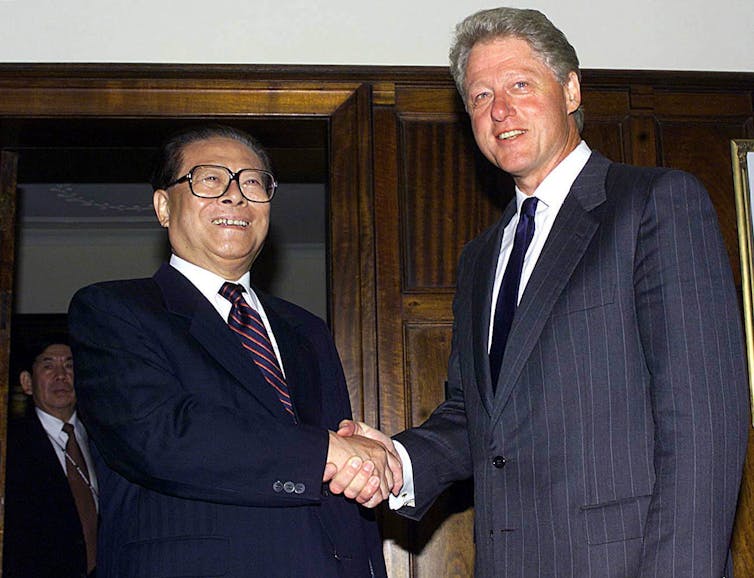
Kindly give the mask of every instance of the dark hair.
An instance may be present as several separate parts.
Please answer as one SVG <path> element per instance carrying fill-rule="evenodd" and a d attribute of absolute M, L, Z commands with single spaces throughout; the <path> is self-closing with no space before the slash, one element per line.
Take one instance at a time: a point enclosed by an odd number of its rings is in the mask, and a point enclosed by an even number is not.
<path fill-rule="evenodd" d="M 271 167 L 269 156 L 258 141 L 246 132 L 230 126 L 215 124 L 207 124 L 184 128 L 170 136 L 162 145 L 156 158 L 150 181 L 154 190 L 164 189 L 173 181 L 181 176 L 177 174 L 183 161 L 183 152 L 186 146 L 194 142 L 217 138 L 226 138 L 235 140 L 247 146 L 259 159 L 264 164 L 262 168 L 269 171 Z"/>
<path fill-rule="evenodd" d="M 60 344 L 70 346 L 70 341 L 67 333 L 59 332 L 42 334 L 28 339 L 24 341 L 19 361 L 18 373 L 25 371 L 31 372 L 34 364 L 38 356 L 51 346 Z"/>
<path fill-rule="evenodd" d="M 574 71 L 580 81 L 581 77 L 578 58 L 574 48 L 568 41 L 565 35 L 543 14 L 537 10 L 501 7 L 477 12 L 467 17 L 456 26 L 454 39 L 449 52 L 451 73 L 465 105 L 467 98 L 464 85 L 468 58 L 471 51 L 478 42 L 490 41 L 497 38 L 514 37 L 526 41 L 534 51 L 552 71 L 560 83 L 566 83 L 569 73 Z M 583 126 L 583 111 L 581 107 L 573 113 L 579 132 Z"/>

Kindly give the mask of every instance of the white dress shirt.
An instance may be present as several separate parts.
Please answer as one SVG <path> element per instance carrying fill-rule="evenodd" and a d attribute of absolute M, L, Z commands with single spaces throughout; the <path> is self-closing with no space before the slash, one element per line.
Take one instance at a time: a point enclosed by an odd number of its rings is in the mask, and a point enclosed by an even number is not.
<path fill-rule="evenodd" d="M 535 216 L 535 232 L 526 253 L 520 281 L 518 297 L 519 302 L 560 209 L 576 178 L 583 169 L 592 152 L 583 140 L 579 145 L 549 173 L 535 191 L 534 195 L 538 200 Z M 522 205 L 527 196 L 516 186 L 516 213 L 504 229 L 496 270 L 491 303 L 488 349 L 491 345 L 496 304 L 505 269 L 511 252 Z"/>
<path fill-rule="evenodd" d="M 260 301 L 250 286 L 250 272 L 245 273 L 240 279 L 234 280 L 225 279 L 209 271 L 191 263 L 173 254 L 170 260 L 170 265 L 184 275 L 205 297 L 213 306 L 226 323 L 233 305 L 218 292 L 226 281 L 242 285 L 245 289 L 243 296 L 247 303 L 258 312 L 265 326 L 279 364 L 284 376 L 285 372 L 278 346 L 268 319 Z"/>
<path fill-rule="evenodd" d="M 535 191 L 534 195 L 539 199 L 536 210 L 534 235 L 526 253 L 519 287 L 518 300 L 520 301 L 529 279 L 540 255 L 559 211 L 577 177 L 586 164 L 591 154 L 591 148 L 582 140 L 576 148 L 549 173 Z M 492 341 L 493 323 L 498 295 L 507 263 L 511 252 L 522 205 L 527 196 L 516 186 L 516 213 L 504 229 L 496 270 L 491 302 L 490 323 L 488 330 L 488 353 Z M 397 497 L 389 495 L 389 509 L 398 509 L 405 506 L 414 506 L 415 498 L 412 466 L 408 453 L 400 442 L 394 441 L 395 447 L 402 461 L 404 485 Z"/>
<path fill-rule="evenodd" d="M 45 412 L 36 406 L 35 412 L 53 447 L 65 474 L 67 475 L 65 448 L 68 441 L 68 434 L 62 429 L 65 422 Z M 98 509 L 98 486 L 96 474 L 89 447 L 88 435 L 75 411 L 67 422 L 74 426 L 74 434 L 79 445 L 86 464 L 89 476 L 89 482 L 95 503 Z"/>

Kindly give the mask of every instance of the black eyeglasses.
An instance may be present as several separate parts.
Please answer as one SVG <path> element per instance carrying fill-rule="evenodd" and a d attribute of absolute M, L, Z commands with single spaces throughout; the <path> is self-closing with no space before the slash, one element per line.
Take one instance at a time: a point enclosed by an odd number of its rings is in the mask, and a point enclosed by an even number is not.
<path fill-rule="evenodd" d="M 225 194 L 233 181 L 236 181 L 243 197 L 252 202 L 261 203 L 271 202 L 277 187 L 277 182 L 271 172 L 264 170 L 246 168 L 235 173 L 226 167 L 217 165 L 196 165 L 187 174 L 166 185 L 166 189 L 180 183 L 188 181 L 192 194 L 201 198 L 219 198 Z"/>

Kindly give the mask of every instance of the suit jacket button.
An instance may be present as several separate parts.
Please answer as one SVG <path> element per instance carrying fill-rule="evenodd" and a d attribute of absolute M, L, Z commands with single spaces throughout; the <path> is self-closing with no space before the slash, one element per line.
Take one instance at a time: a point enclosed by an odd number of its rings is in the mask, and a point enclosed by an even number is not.
<path fill-rule="evenodd" d="M 293 493 L 295 488 L 294 482 L 288 481 L 283 485 L 283 490 L 287 493 Z"/>
<path fill-rule="evenodd" d="M 273 488 L 274 492 L 278 493 L 282 491 L 283 489 L 283 484 L 282 482 L 278 480 L 273 483 Z"/>
<path fill-rule="evenodd" d="M 492 459 L 492 463 L 494 467 L 499 469 L 503 468 L 506 464 L 506 459 L 502 456 L 496 456 Z"/>
<path fill-rule="evenodd" d="M 305 491 L 305 484 L 303 483 L 296 483 L 294 486 L 294 493 L 299 494 L 303 494 Z"/>

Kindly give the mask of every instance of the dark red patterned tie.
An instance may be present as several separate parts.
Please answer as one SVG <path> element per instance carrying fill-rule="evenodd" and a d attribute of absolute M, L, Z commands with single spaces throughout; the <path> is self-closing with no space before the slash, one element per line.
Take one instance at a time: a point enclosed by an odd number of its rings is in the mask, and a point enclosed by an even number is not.
<path fill-rule="evenodd" d="M 243 296 L 244 289 L 241 285 L 225 282 L 219 292 L 225 298 L 233 304 L 228 319 L 228 325 L 238 336 L 244 348 L 250 352 L 254 361 L 266 380 L 274 389 L 286 412 L 295 418 L 289 391 L 284 377 L 263 322 L 258 312 L 246 302 Z"/>
<path fill-rule="evenodd" d="M 62 429 L 69 436 L 65 447 L 66 461 L 66 469 L 68 480 L 81 523 L 86 547 L 87 561 L 87 572 L 91 573 L 96 564 L 97 514 L 87 466 L 74 433 L 74 425 L 65 422 Z"/>

